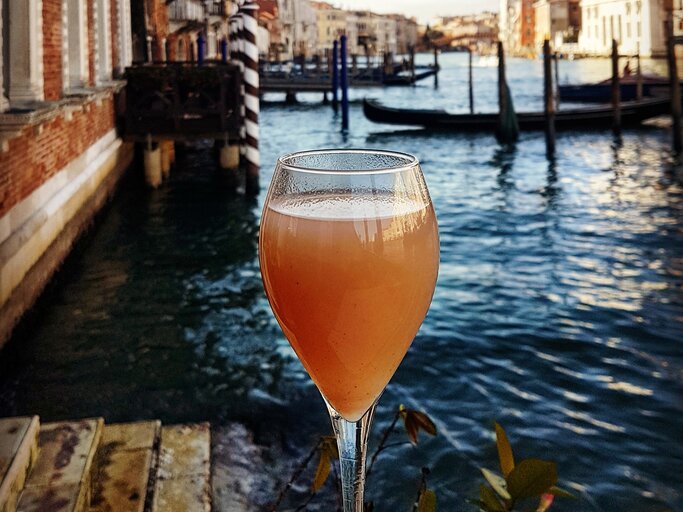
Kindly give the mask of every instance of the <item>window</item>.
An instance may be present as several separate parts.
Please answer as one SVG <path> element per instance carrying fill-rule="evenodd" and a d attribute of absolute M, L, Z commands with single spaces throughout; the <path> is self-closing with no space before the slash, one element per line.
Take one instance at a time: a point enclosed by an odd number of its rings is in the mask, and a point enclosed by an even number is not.
<path fill-rule="evenodd" d="M 626 36 L 627 38 L 631 38 L 631 24 L 632 23 L 628 22 L 626 24 Z"/>

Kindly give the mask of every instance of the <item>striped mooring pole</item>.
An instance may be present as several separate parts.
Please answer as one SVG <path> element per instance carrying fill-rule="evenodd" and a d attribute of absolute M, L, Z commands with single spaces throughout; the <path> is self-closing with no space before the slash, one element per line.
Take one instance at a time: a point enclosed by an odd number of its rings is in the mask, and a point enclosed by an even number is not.
<path fill-rule="evenodd" d="M 243 74 L 243 80 L 245 91 L 244 99 L 245 113 L 244 121 L 245 129 L 246 189 L 247 195 L 254 195 L 258 193 L 259 187 L 259 169 L 260 165 L 259 150 L 259 112 L 260 108 L 259 91 L 259 56 L 257 42 L 258 23 L 257 19 L 258 3 L 250 1 L 241 7 L 244 31 L 243 33 L 244 47 L 242 58 L 244 66 Z"/>

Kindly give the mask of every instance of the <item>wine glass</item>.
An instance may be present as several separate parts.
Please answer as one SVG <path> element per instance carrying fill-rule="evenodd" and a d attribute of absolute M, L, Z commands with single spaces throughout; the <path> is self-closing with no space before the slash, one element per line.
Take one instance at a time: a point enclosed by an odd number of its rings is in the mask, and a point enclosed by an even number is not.
<path fill-rule="evenodd" d="M 367 438 L 376 402 L 406 353 L 429 308 L 438 274 L 439 244 L 436 217 L 418 160 L 410 154 L 375 150 L 331 149 L 291 153 L 279 158 L 265 201 L 260 230 L 259 255 L 265 291 L 279 325 L 322 395 L 328 409 L 339 448 L 344 512 L 362 512 Z"/>

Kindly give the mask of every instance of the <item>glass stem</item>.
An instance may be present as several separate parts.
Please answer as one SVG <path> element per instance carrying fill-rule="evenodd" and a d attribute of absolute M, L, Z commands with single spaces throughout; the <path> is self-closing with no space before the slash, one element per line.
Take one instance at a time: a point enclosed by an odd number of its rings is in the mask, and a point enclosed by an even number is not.
<path fill-rule="evenodd" d="M 357 421 L 353 422 L 347 421 L 328 405 L 329 413 L 337 441 L 339 451 L 343 508 L 344 512 L 363 512 L 364 501 L 365 467 L 368 436 L 375 408 L 375 404 Z"/>

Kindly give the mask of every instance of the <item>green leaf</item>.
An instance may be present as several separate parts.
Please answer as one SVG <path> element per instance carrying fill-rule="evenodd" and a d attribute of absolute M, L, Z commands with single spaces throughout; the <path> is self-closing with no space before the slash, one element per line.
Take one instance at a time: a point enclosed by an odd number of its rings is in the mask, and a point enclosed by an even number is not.
<path fill-rule="evenodd" d="M 545 461 L 537 459 L 524 459 L 511 472 L 506 479 L 508 493 L 515 499 L 526 498 L 535 496 L 539 496 L 548 491 L 557 481 L 557 468 L 554 462 Z"/>
<path fill-rule="evenodd" d="M 420 495 L 418 502 L 417 512 L 436 512 L 437 508 L 437 502 L 436 495 L 434 491 L 429 489 L 425 489 Z"/>
<path fill-rule="evenodd" d="M 568 491 L 557 486 L 551 486 L 548 490 L 547 492 L 557 497 L 569 498 L 576 499 L 576 496 L 575 496 Z"/>
<path fill-rule="evenodd" d="M 494 491 L 489 487 L 485 485 L 481 484 L 480 487 L 480 506 L 486 510 L 486 512 L 505 512 L 505 508 L 503 504 L 501 504 Z"/>
<path fill-rule="evenodd" d="M 504 477 L 507 477 L 514 468 L 514 459 L 512 450 L 506 434 L 503 428 L 496 422 L 495 425 L 496 437 L 496 441 L 500 464 L 501 470 Z"/>
<path fill-rule="evenodd" d="M 506 500 L 510 500 L 511 496 L 507 488 L 507 484 L 505 480 L 501 477 L 493 472 L 485 468 L 480 468 L 480 470 L 487 481 L 499 496 Z"/>
<path fill-rule="evenodd" d="M 321 449 L 320 454 L 320 458 L 313 481 L 311 486 L 311 490 L 314 494 L 322 487 L 326 480 L 330 472 L 331 464 L 329 454 L 325 450 Z"/>

